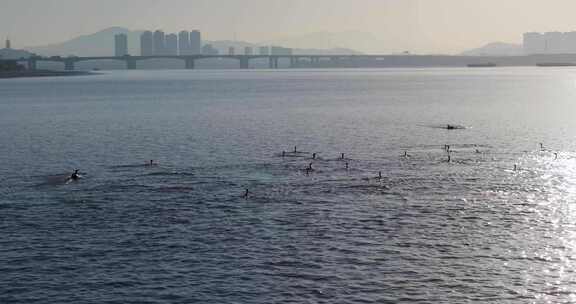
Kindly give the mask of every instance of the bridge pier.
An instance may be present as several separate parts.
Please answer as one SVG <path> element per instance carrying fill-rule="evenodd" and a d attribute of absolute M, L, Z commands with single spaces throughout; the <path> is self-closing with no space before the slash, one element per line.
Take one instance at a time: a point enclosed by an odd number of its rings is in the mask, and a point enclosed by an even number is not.
<path fill-rule="evenodd" d="M 126 59 L 126 68 L 129 70 L 136 70 L 137 68 L 137 63 L 135 59 Z"/>
<path fill-rule="evenodd" d="M 65 70 L 68 71 L 73 71 L 75 68 L 75 61 L 73 60 L 68 59 L 64 61 L 65 66 Z"/>
<path fill-rule="evenodd" d="M 239 58 L 240 62 L 240 69 L 249 69 L 249 60 L 251 60 L 247 57 L 241 57 Z"/>
<path fill-rule="evenodd" d="M 313 67 L 318 67 L 318 66 L 320 62 L 320 58 L 318 57 L 310 57 L 310 62 Z"/>
<path fill-rule="evenodd" d="M 188 69 L 195 69 L 195 59 L 193 58 L 186 58 L 185 61 L 185 68 Z"/>
<path fill-rule="evenodd" d="M 341 64 L 340 59 L 339 57 L 330 57 L 330 61 L 332 66 L 340 67 Z"/>
<path fill-rule="evenodd" d="M 298 58 L 291 56 L 290 59 L 290 68 L 296 68 L 298 65 Z"/>
<path fill-rule="evenodd" d="M 279 63 L 279 58 L 277 57 L 269 57 L 269 68 L 272 69 L 278 69 Z"/>
<path fill-rule="evenodd" d="M 358 61 L 358 60 L 357 56 L 351 56 L 350 61 L 351 67 L 356 68 L 359 66 Z"/>

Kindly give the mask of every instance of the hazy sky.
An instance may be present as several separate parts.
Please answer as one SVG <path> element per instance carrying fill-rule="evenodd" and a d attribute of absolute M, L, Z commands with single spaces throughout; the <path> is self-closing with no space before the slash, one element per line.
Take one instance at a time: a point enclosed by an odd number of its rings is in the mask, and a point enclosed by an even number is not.
<path fill-rule="evenodd" d="M 207 39 L 231 39 L 235 36 L 241 40 L 256 42 L 315 32 L 331 32 L 358 31 L 372 34 L 376 38 L 370 44 L 362 46 L 362 50 L 367 52 L 408 50 L 421 53 L 456 52 L 496 41 L 519 42 L 524 31 L 576 30 L 576 0 L 0 0 L 0 37 L 10 36 L 16 46 L 37 45 L 62 41 L 83 34 L 87 34 L 112 26 L 121 26 L 133 29 L 147 29 L 160 28 L 166 31 L 177 31 L 181 29 L 201 29 Z"/>

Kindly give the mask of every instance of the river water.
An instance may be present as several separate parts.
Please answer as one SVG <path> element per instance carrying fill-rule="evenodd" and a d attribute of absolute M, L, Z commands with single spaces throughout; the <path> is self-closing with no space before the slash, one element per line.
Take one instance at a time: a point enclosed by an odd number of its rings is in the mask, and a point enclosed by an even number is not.
<path fill-rule="evenodd" d="M 1 80 L 0 86 L 0 303 L 567 303 L 576 301 L 576 68 L 498 68 L 492 69 L 283 70 L 267 71 L 120 71 L 91 76 Z M 77 168 L 82 176 L 77 182 L 66 179 Z M 448 130 L 447 124 L 466 127 Z M 153 158 L 155 166 L 144 165 Z"/>

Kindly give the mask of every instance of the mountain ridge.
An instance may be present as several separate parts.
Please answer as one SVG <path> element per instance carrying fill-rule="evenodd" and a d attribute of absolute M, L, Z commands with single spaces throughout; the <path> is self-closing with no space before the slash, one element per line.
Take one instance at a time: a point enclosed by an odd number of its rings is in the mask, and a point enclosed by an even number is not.
<path fill-rule="evenodd" d="M 478 48 L 471 49 L 463 52 L 462 51 L 461 55 L 470 56 L 515 56 L 524 55 L 523 46 L 519 44 L 500 42 L 492 42 Z"/>
<path fill-rule="evenodd" d="M 126 28 L 118 26 L 113 26 L 91 34 L 81 35 L 59 43 L 55 43 L 39 46 L 25 47 L 29 50 L 34 53 L 45 56 L 111 56 L 114 51 L 114 35 L 119 34 L 124 34 L 128 35 L 128 45 L 129 53 L 135 55 L 140 55 L 140 35 L 145 31 L 141 30 L 130 30 Z M 279 45 L 289 47 L 289 45 L 283 45 L 279 43 L 273 43 L 267 44 L 246 42 L 244 41 L 220 40 L 211 41 L 206 39 L 205 44 L 211 44 L 216 48 L 225 53 L 229 47 L 233 47 L 237 48 L 237 53 L 243 53 L 243 47 L 250 47 L 256 48 L 263 45 Z M 358 55 L 362 53 L 352 49 L 339 47 L 325 49 L 309 48 L 293 48 L 294 54 L 327 54 Z"/>

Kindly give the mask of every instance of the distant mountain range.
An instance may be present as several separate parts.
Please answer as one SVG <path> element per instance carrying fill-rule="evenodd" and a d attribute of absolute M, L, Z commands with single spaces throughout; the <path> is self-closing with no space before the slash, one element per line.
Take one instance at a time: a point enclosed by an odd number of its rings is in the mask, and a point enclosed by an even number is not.
<path fill-rule="evenodd" d="M 346 32 L 338 33 L 321 32 L 287 37 L 281 39 L 254 43 L 242 41 L 221 40 L 213 41 L 204 41 L 205 44 L 211 44 L 222 53 L 226 53 L 229 47 L 235 47 L 237 53 L 243 53 L 244 47 L 256 47 L 274 45 L 293 48 L 293 54 L 330 55 L 334 54 L 351 55 L 359 55 L 363 53 L 346 46 L 355 46 L 359 49 L 366 49 L 377 40 L 373 35 L 360 32 Z M 140 55 L 140 36 L 144 30 L 131 30 L 121 27 L 111 27 L 95 33 L 81 36 L 59 43 L 40 46 L 26 47 L 25 49 L 33 53 L 46 56 L 67 56 L 71 55 L 80 56 L 112 56 L 114 51 L 114 35 L 122 33 L 128 35 L 129 49 L 130 54 Z M 461 55 L 472 56 L 508 56 L 523 55 L 522 45 L 502 42 L 494 42 L 481 47 L 462 52 Z"/>
<path fill-rule="evenodd" d="M 37 54 L 47 56 L 67 56 L 71 55 L 80 56 L 110 56 L 114 54 L 114 35 L 122 33 L 128 35 L 129 48 L 130 53 L 136 54 L 137 49 L 139 55 L 139 37 L 143 31 L 131 31 L 125 28 L 119 27 L 111 27 L 93 34 L 79 36 L 64 42 L 41 46 L 25 47 L 30 51 Z"/>
<path fill-rule="evenodd" d="M 490 43 L 482 47 L 465 51 L 461 53 L 461 55 L 470 56 L 515 56 L 524 55 L 523 46 L 519 44 L 515 44 L 499 42 L 493 42 L 495 43 Z"/>
<path fill-rule="evenodd" d="M 128 35 L 128 46 L 130 54 L 140 55 L 140 36 L 143 31 L 141 30 L 132 31 L 122 27 L 111 27 L 95 33 L 87 35 L 83 35 L 63 42 L 48 45 L 27 47 L 26 49 L 37 54 L 47 56 L 67 56 L 71 55 L 80 56 L 111 56 L 114 52 L 114 35 L 122 33 Z M 314 34 L 307 36 L 300 40 L 293 37 L 285 41 L 280 40 L 261 43 L 262 44 L 239 41 L 231 41 L 227 40 L 217 41 L 204 41 L 205 44 L 211 44 L 222 52 L 227 52 L 229 47 L 235 47 L 239 53 L 243 52 L 244 47 L 251 47 L 255 48 L 264 45 L 275 45 L 287 47 L 297 46 L 293 50 L 294 54 L 332 54 L 357 55 L 361 53 L 352 49 L 337 47 L 338 43 L 336 42 L 338 34 L 323 33 L 325 34 Z M 299 46 L 305 46 L 310 44 L 309 48 L 300 48 Z M 314 41 L 318 43 L 305 44 Z M 320 46 L 320 48 L 313 48 L 316 46 Z"/>

